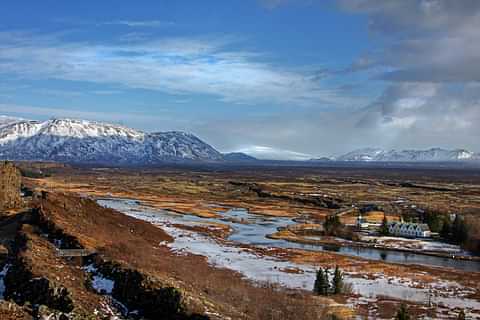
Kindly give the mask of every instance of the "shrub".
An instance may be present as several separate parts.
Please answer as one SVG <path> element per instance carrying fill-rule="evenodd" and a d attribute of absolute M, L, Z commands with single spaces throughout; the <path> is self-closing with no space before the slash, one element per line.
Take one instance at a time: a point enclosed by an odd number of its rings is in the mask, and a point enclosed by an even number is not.
<path fill-rule="evenodd" d="M 325 232 L 326 235 L 335 236 L 339 234 L 343 229 L 344 227 L 340 220 L 340 218 L 336 215 L 330 215 L 328 216 L 327 216 L 325 221 L 323 225 Z"/>

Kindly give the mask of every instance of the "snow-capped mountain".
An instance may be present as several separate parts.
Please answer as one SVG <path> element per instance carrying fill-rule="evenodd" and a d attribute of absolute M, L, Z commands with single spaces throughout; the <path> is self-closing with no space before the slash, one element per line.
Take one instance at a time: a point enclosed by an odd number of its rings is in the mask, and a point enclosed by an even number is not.
<path fill-rule="evenodd" d="M 335 159 L 335 160 L 342 161 L 378 161 L 377 158 L 380 155 L 384 152 L 383 150 L 374 148 L 363 148 L 365 149 L 360 149 L 347 153 L 336 158 Z"/>
<path fill-rule="evenodd" d="M 0 158 L 14 160 L 47 160 L 79 163 L 84 162 L 118 163 L 131 164 L 150 164 L 163 161 L 191 160 L 214 161 L 223 159 L 222 154 L 209 145 L 193 135 L 182 132 L 170 132 L 146 133 L 121 126 L 103 123 L 80 120 L 56 119 L 42 122 L 17 119 L 10 119 L 2 122 L 3 117 L 0 121 Z"/>
<path fill-rule="evenodd" d="M 353 151 L 338 157 L 334 160 L 343 161 L 386 161 L 384 162 L 394 161 L 405 162 L 434 161 L 438 162 L 443 161 L 456 161 L 479 160 L 480 156 L 470 151 L 463 149 L 447 150 L 439 148 L 433 148 L 426 150 L 384 150 L 376 148 L 366 148 Z"/>

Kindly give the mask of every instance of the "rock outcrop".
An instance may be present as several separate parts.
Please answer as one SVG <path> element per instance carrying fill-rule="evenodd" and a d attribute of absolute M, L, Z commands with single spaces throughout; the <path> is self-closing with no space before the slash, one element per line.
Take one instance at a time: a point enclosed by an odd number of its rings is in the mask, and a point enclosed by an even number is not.
<path fill-rule="evenodd" d="M 20 190 L 21 188 L 21 176 L 20 172 L 12 163 L 8 162 L 0 162 L 0 211 L 17 208 L 20 206 L 21 202 Z"/>

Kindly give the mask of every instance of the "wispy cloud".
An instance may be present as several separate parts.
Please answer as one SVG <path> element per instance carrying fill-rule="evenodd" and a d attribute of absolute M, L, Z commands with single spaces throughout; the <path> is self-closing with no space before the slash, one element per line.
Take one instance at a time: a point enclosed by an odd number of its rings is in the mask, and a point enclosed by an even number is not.
<path fill-rule="evenodd" d="M 17 75 L 23 77 L 39 79 L 49 78 L 67 80 L 115 84 L 133 88 L 141 88 L 175 94 L 197 94 L 212 95 L 226 102 L 253 104 L 263 103 L 288 105 L 329 106 L 350 105 L 351 99 L 315 80 L 305 73 L 272 65 L 257 59 L 262 53 L 228 50 L 234 40 L 228 37 L 195 39 L 183 38 L 149 40 L 133 44 L 92 44 L 80 42 L 65 42 L 54 37 L 9 33 L 0 33 L 0 73 Z"/>
<path fill-rule="evenodd" d="M 130 27 L 144 27 L 151 28 L 166 27 L 170 27 L 175 25 L 175 23 L 171 21 L 155 20 L 119 20 L 115 21 L 112 21 L 101 23 L 101 25 L 122 25 Z"/>

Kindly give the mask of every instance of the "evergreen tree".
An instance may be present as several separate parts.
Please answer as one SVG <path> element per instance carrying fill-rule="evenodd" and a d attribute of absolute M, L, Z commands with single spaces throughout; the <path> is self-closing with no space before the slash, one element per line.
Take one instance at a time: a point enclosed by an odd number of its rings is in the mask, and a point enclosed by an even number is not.
<path fill-rule="evenodd" d="M 325 268 L 324 271 L 324 275 L 325 291 L 325 295 L 328 295 L 330 293 L 331 289 L 329 277 L 330 272 L 328 268 Z"/>
<path fill-rule="evenodd" d="M 465 310 L 461 310 L 458 315 L 457 318 L 457 320 L 464 320 L 466 319 L 466 315 L 464 311 Z"/>
<path fill-rule="evenodd" d="M 451 236 L 452 226 L 450 220 L 450 219 L 447 215 L 444 219 L 442 228 L 440 232 L 440 234 L 444 239 L 451 240 Z"/>
<path fill-rule="evenodd" d="M 326 295 L 326 291 L 325 276 L 323 271 L 321 267 L 317 272 L 316 279 L 314 285 L 314 293 L 318 295 Z"/>
<path fill-rule="evenodd" d="M 396 317 L 395 315 L 395 320 L 409 320 L 411 319 L 410 315 L 409 315 L 407 310 L 405 304 L 401 304 L 400 308 L 397 312 Z"/>
<path fill-rule="evenodd" d="M 457 214 L 453 223 L 452 230 L 452 235 L 453 241 L 457 243 L 462 244 L 466 242 L 468 237 L 468 230 L 467 226 L 463 217 Z"/>
<path fill-rule="evenodd" d="M 335 269 L 332 285 L 334 294 L 342 294 L 343 292 L 344 287 L 343 280 L 343 274 L 337 265 Z"/>
<path fill-rule="evenodd" d="M 388 236 L 389 234 L 388 220 L 387 219 L 385 213 L 384 215 L 381 226 L 379 232 L 380 234 L 384 236 Z"/>

